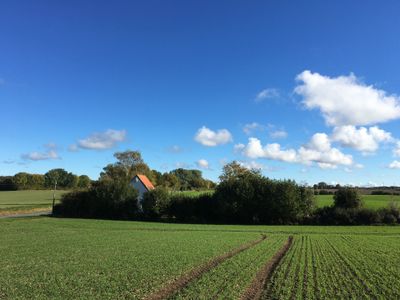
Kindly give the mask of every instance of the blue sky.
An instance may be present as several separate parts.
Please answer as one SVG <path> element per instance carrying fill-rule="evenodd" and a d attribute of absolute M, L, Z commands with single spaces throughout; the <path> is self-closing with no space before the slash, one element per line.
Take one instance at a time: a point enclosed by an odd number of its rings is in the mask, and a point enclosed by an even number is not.
<path fill-rule="evenodd" d="M 224 162 L 238 160 L 246 166 L 261 167 L 265 175 L 274 178 L 289 178 L 310 183 L 321 181 L 357 184 L 400 184 L 400 75 L 400 26 L 399 1 L 305 1 L 296 4 L 290 1 L 147 1 L 1 1 L 0 6 L 0 127 L 0 175 L 11 175 L 20 171 L 43 173 L 52 168 L 60 167 L 78 174 L 86 174 L 95 179 L 103 166 L 113 161 L 113 152 L 137 148 L 151 167 L 164 172 L 178 167 L 201 168 L 206 178 L 217 180 Z"/>

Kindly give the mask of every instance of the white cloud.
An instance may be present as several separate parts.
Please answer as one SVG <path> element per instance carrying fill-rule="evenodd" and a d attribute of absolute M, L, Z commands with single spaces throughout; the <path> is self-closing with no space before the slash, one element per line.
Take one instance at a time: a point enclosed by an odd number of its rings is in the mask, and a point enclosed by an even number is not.
<path fill-rule="evenodd" d="M 262 164 L 258 162 L 254 161 L 239 161 L 238 163 L 243 167 L 250 170 L 255 170 L 253 169 L 260 170 L 268 170 L 269 168 Z"/>
<path fill-rule="evenodd" d="M 388 167 L 391 169 L 400 169 L 400 161 L 394 160 L 394 161 L 390 163 Z"/>
<path fill-rule="evenodd" d="M 353 165 L 353 159 L 351 155 L 344 154 L 338 148 L 332 148 L 328 136 L 324 133 L 315 133 L 308 144 L 299 148 L 298 150 L 292 149 L 282 149 L 280 144 L 276 143 L 269 144 L 262 146 L 261 141 L 255 137 L 249 138 L 248 145 L 239 144 L 235 146 L 237 150 L 242 152 L 241 153 L 245 156 L 253 159 L 262 158 L 292 163 L 300 163 L 308 165 L 315 163 L 321 168 L 336 168 L 338 165 L 349 166 Z"/>
<path fill-rule="evenodd" d="M 261 102 L 266 99 L 276 98 L 279 97 L 279 92 L 277 89 L 273 88 L 268 88 L 261 91 L 257 94 L 255 98 L 255 102 Z"/>
<path fill-rule="evenodd" d="M 204 169 L 208 169 L 210 168 L 209 163 L 208 161 L 204 159 L 201 159 L 197 161 L 196 164 L 198 168 Z"/>
<path fill-rule="evenodd" d="M 393 150 L 393 155 L 396 157 L 400 157 L 400 141 L 399 141 L 395 143 L 397 144 L 396 145 L 394 149 Z"/>
<path fill-rule="evenodd" d="M 275 143 L 269 144 L 263 147 L 260 140 L 253 137 L 248 139 L 249 140 L 247 145 L 241 145 L 241 144 L 234 146 L 238 149 L 242 148 L 242 153 L 247 157 L 254 159 L 260 158 L 264 158 L 288 162 L 296 162 L 296 151 L 291 149 L 289 150 L 282 150 L 279 144 Z"/>
<path fill-rule="evenodd" d="M 46 160 L 61 159 L 58 154 L 57 151 L 57 146 L 55 143 L 51 142 L 49 143 L 44 145 L 45 151 L 41 152 L 35 151 L 21 155 L 21 158 L 25 160 L 30 160 L 35 161 Z"/>
<path fill-rule="evenodd" d="M 396 95 L 388 95 L 385 91 L 377 89 L 372 86 L 368 86 L 361 82 L 352 74 L 348 76 L 341 76 L 333 78 L 308 71 L 304 71 L 295 78 L 302 83 L 295 88 L 295 92 L 303 97 L 303 103 L 307 109 L 319 109 L 324 117 L 327 124 L 332 126 L 355 125 L 369 125 L 388 121 L 400 118 L 400 98 Z"/>
<path fill-rule="evenodd" d="M 347 126 L 342 126 L 334 128 L 332 136 L 332 140 L 338 142 L 343 146 L 348 147 L 364 152 L 374 152 L 378 150 L 380 142 L 389 142 L 394 141 L 390 133 L 385 131 L 376 126 L 367 128 L 365 127 L 356 128 L 355 126 L 349 125 Z"/>
<path fill-rule="evenodd" d="M 274 130 L 276 131 L 271 131 L 269 134 L 271 138 L 276 139 L 281 139 L 286 138 L 288 134 L 287 133 L 285 130 Z"/>
<path fill-rule="evenodd" d="M 263 131 L 265 128 L 266 127 L 256 122 L 252 122 L 254 123 L 245 124 L 243 128 L 243 132 L 248 135 L 249 135 L 253 132 L 258 130 L 259 131 Z"/>
<path fill-rule="evenodd" d="M 331 144 L 329 140 L 329 137 L 324 133 L 317 133 L 313 135 L 308 145 L 308 148 L 316 150 L 320 152 L 326 152 L 330 150 L 331 148 Z"/>
<path fill-rule="evenodd" d="M 195 136 L 195 141 L 196 141 L 205 146 L 207 146 L 211 147 L 228 143 L 232 141 L 232 136 L 230 132 L 228 130 L 224 129 L 220 129 L 216 131 L 211 130 L 204 126 L 198 130 Z"/>
<path fill-rule="evenodd" d="M 25 160 L 30 160 L 34 161 L 45 160 L 60 159 L 60 158 L 55 150 L 49 150 L 45 152 L 38 152 L 36 151 L 21 155 L 21 158 Z"/>
<path fill-rule="evenodd" d="M 125 140 L 126 138 L 126 130 L 117 130 L 109 129 L 103 132 L 97 132 L 92 134 L 88 137 L 84 139 L 79 140 L 75 148 L 74 144 L 70 146 L 70 150 L 78 147 L 78 148 L 94 150 L 101 150 L 110 149 L 116 146 L 116 144 Z"/>

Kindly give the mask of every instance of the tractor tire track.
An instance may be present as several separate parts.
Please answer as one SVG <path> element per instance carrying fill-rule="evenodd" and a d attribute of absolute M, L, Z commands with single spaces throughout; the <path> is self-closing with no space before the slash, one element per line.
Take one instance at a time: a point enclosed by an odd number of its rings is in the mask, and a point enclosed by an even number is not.
<path fill-rule="evenodd" d="M 293 241 L 293 237 L 291 235 L 279 251 L 275 253 L 273 257 L 264 265 L 256 275 L 252 282 L 243 294 L 240 299 L 243 300 L 250 300 L 260 299 L 265 286 L 267 282 L 272 276 L 272 275 L 282 259 L 291 247 Z"/>
<path fill-rule="evenodd" d="M 216 257 L 183 275 L 179 277 L 166 286 L 162 287 L 157 291 L 144 298 L 146 300 L 157 300 L 166 299 L 172 296 L 180 290 L 187 286 L 189 283 L 198 278 L 203 274 L 214 268 L 226 260 L 260 243 L 266 239 L 266 235 L 261 234 L 261 238 L 240 246 L 239 247 L 224 254 Z"/>

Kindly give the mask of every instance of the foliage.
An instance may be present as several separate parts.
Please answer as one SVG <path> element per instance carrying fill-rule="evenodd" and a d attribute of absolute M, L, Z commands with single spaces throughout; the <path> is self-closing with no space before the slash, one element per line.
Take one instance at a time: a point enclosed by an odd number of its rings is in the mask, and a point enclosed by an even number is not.
<path fill-rule="evenodd" d="M 91 183 L 91 182 L 90 178 L 86 175 L 81 175 L 80 177 L 79 175 L 77 187 L 81 189 L 86 189 L 90 187 Z"/>
<path fill-rule="evenodd" d="M 169 193 L 167 189 L 163 187 L 158 187 L 155 189 L 144 193 L 142 202 L 142 206 L 143 212 L 145 217 L 153 219 L 158 218 L 166 214 L 168 210 L 170 204 L 170 200 Z"/>
<path fill-rule="evenodd" d="M 14 191 L 18 189 L 18 187 L 15 183 L 13 179 L 13 176 L 0 176 L 0 191 Z"/>
<path fill-rule="evenodd" d="M 333 198 L 334 200 L 334 206 L 340 208 L 358 208 L 362 206 L 362 201 L 357 189 L 348 187 L 344 187 L 337 190 Z"/>
<path fill-rule="evenodd" d="M 242 169 L 236 163 L 232 163 L 228 168 L 225 168 L 221 179 L 225 179 L 217 187 L 214 196 L 219 204 L 222 219 L 226 222 L 273 224 L 283 224 L 298 223 L 310 215 L 314 207 L 314 196 L 312 190 L 298 185 L 293 181 L 287 180 L 281 181 L 268 179 L 262 176 L 258 172 Z"/>

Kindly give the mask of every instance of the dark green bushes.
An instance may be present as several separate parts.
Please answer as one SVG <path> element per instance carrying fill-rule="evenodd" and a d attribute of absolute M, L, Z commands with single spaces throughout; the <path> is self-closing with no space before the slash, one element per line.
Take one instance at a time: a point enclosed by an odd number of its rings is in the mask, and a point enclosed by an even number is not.
<path fill-rule="evenodd" d="M 55 206 L 54 214 L 69 217 L 99 218 L 114 219 L 132 219 L 138 217 L 138 203 L 137 199 L 138 193 L 129 183 L 114 181 L 101 181 L 93 185 L 88 191 L 75 191 L 63 195 L 60 203 Z"/>

